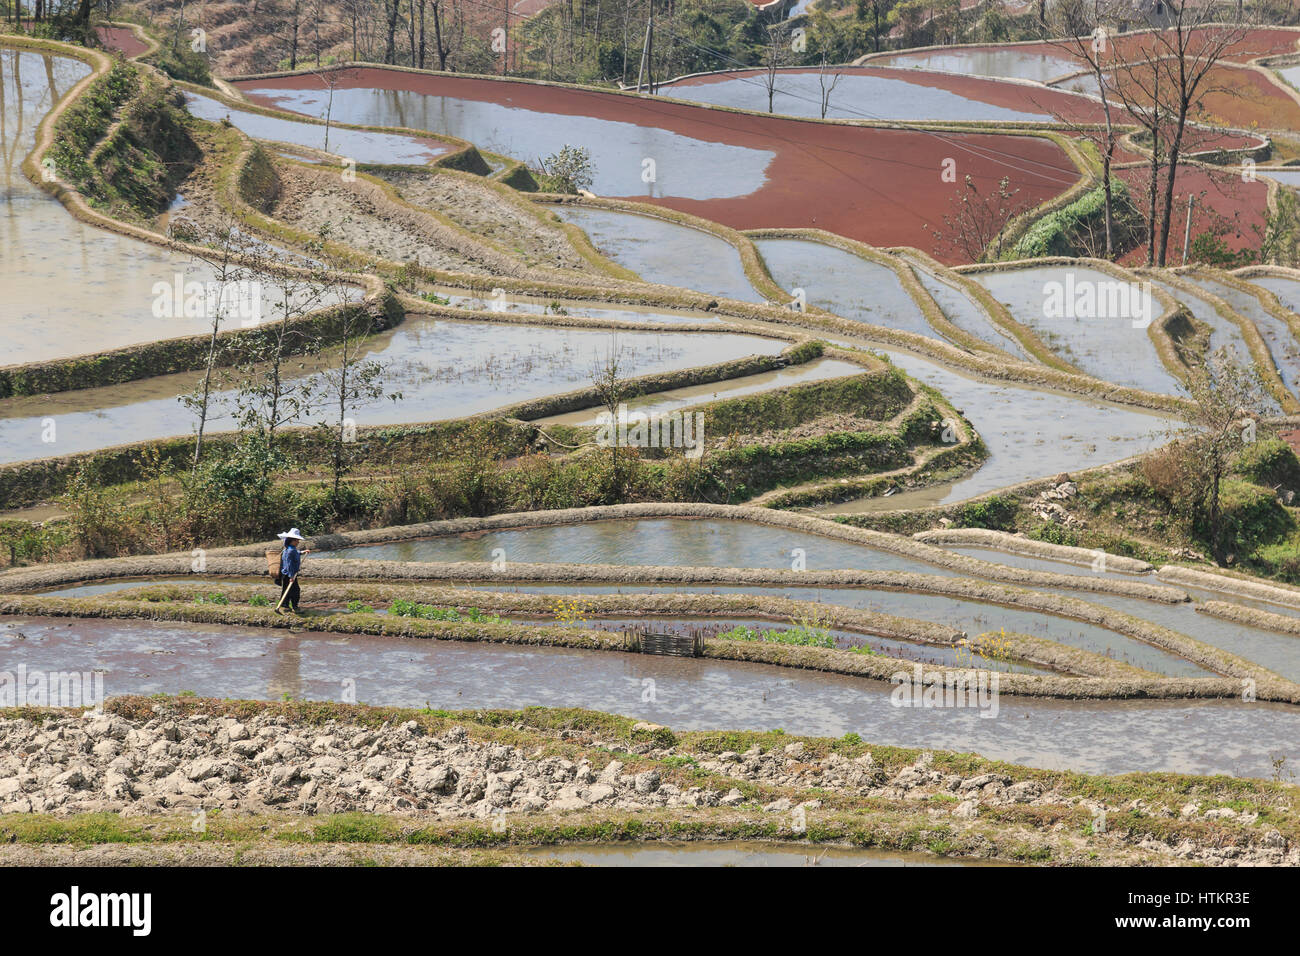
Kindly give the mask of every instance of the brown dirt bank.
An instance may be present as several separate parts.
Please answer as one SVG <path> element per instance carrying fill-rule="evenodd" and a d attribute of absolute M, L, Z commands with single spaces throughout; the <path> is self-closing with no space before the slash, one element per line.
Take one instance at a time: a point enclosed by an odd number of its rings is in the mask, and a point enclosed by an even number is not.
<path fill-rule="evenodd" d="M 982 188 L 994 186 L 1001 177 L 1009 176 L 1021 199 L 1035 204 L 1056 196 L 1078 180 L 1080 175 L 1061 149 L 1047 139 L 999 134 L 937 133 L 814 122 L 713 109 L 617 93 L 562 86 L 369 68 L 350 69 L 341 83 L 344 88 L 402 90 L 492 102 L 547 113 L 588 116 L 666 129 L 702 140 L 777 152 L 764 186 L 750 196 L 712 200 L 649 200 L 742 229 L 773 227 L 818 227 L 877 246 L 910 245 L 933 250 L 934 237 L 924 229 L 948 212 L 951 192 L 939 188 L 938 173 L 945 158 L 957 155 L 963 175 L 970 175 Z M 266 81 L 246 80 L 234 84 L 256 102 L 275 106 L 274 90 L 259 91 Z M 277 88 L 315 89 L 322 83 L 316 76 L 300 75 L 275 79 Z"/>
<path fill-rule="evenodd" d="M 100 25 L 95 28 L 100 40 L 106 48 L 120 52 L 128 59 L 136 57 L 149 51 L 150 44 L 140 39 L 130 26 L 114 26 Z"/>

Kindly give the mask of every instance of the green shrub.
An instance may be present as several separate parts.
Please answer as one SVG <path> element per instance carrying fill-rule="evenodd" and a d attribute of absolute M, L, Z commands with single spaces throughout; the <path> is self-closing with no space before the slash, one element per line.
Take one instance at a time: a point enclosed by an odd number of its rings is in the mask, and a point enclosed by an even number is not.
<path fill-rule="evenodd" d="M 1266 487 L 1300 492 L 1300 461 L 1287 443 L 1279 438 L 1264 438 L 1245 446 L 1235 462 L 1236 472 L 1249 481 Z"/>
<path fill-rule="evenodd" d="M 957 526 L 962 527 L 982 528 L 994 530 L 1007 530 L 1012 526 L 1019 506 L 1015 498 L 995 495 L 985 500 L 964 505 L 959 509 L 956 521 Z"/>
<path fill-rule="evenodd" d="M 835 638 L 829 631 L 815 625 L 798 623 L 787 630 L 756 630 L 744 625 L 739 625 L 718 635 L 718 639 L 755 642 L 776 643 L 800 646 L 835 647 Z"/>
<path fill-rule="evenodd" d="M 430 605 L 399 598 L 394 600 L 390 606 L 389 613 L 396 616 L 433 620 L 493 624 L 508 623 L 505 619 L 498 616 L 485 614 L 476 608 L 470 608 L 462 612 L 454 608 Z"/>
<path fill-rule="evenodd" d="M 165 44 L 152 58 L 152 62 L 173 78 L 209 87 L 213 86 L 208 58 L 205 54 L 193 51 L 183 44 L 174 49 L 169 45 Z"/>
<path fill-rule="evenodd" d="M 1262 545 L 1272 543 L 1289 534 L 1294 529 L 1294 521 L 1273 492 L 1247 483 L 1234 481 L 1223 484 L 1220 500 L 1222 515 L 1225 549 L 1240 556 L 1254 551 Z M 1196 532 L 1208 536 L 1208 528 L 1198 527 Z"/>
<path fill-rule="evenodd" d="M 1024 234 L 1006 256 L 1010 259 L 1033 258 L 1048 256 L 1075 256 L 1083 254 L 1095 254 L 1098 244 L 1093 237 L 1104 236 L 1105 189 L 1098 185 L 1073 202 L 1040 218 Z M 1112 178 L 1112 221 L 1116 249 L 1126 249 L 1140 233 L 1142 217 L 1132 202 L 1125 181 Z"/>

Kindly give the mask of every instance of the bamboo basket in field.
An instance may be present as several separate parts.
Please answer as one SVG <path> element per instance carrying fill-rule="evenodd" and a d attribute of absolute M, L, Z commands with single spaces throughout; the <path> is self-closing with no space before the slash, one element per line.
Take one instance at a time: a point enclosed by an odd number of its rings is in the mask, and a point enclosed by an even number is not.
<path fill-rule="evenodd" d="M 269 574 L 273 578 L 277 577 L 280 571 L 282 551 L 276 550 L 268 550 L 265 553 Z"/>

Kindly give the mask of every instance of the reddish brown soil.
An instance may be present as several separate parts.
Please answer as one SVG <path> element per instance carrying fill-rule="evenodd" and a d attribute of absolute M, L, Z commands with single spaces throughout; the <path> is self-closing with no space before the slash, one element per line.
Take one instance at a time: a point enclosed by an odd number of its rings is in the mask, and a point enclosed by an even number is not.
<path fill-rule="evenodd" d="M 1209 91 L 1202 98 L 1198 118 L 1221 125 L 1272 130 L 1300 131 L 1300 104 L 1283 89 L 1255 69 L 1237 66 L 1223 66 L 1211 71 L 1204 82 Z"/>
<path fill-rule="evenodd" d="M 101 41 L 107 49 L 120 51 L 128 58 L 140 55 L 148 49 L 148 45 L 138 39 L 129 28 L 121 27 L 97 26 L 96 30 Z"/>
<path fill-rule="evenodd" d="M 662 199 L 655 202 L 742 229 L 769 227 L 817 227 L 878 246 L 911 245 L 934 251 L 934 237 L 925 227 L 941 224 L 959 187 L 941 180 L 942 163 L 955 158 L 958 181 L 969 174 L 982 191 L 992 190 L 1004 175 L 1022 202 L 1036 203 L 1060 193 L 1080 178 L 1066 155 L 1047 139 L 991 134 L 952 134 L 846 126 L 759 115 L 741 114 L 611 92 L 606 93 L 563 87 L 369 68 L 352 70 L 342 84 L 348 87 L 411 90 L 427 94 L 506 103 L 513 107 L 566 115 L 581 115 L 666 129 L 702 140 L 772 151 L 777 155 L 768 169 L 768 183 L 749 196 L 714 200 Z M 307 75 L 276 80 L 277 86 L 304 89 L 320 84 L 317 78 Z M 237 84 L 256 101 L 274 105 L 274 96 L 256 93 L 257 80 Z"/>
<path fill-rule="evenodd" d="M 1258 247 L 1267 212 L 1267 183 L 1262 179 L 1254 183 L 1243 183 L 1239 174 L 1229 170 L 1210 170 L 1198 168 L 1180 168 L 1175 183 L 1176 200 L 1169 240 L 1167 265 L 1181 265 L 1181 254 L 1186 226 L 1188 197 L 1195 195 L 1191 234 L 1193 240 L 1204 231 L 1221 232 L 1225 244 L 1233 251 Z M 1116 173 L 1128 183 L 1132 197 L 1139 208 L 1146 209 L 1149 174 L 1146 168 L 1120 170 Z M 1121 260 L 1126 264 L 1142 264 L 1147 257 L 1144 247 L 1133 251 Z"/>
<path fill-rule="evenodd" d="M 1229 47 L 1225 59 L 1240 63 L 1264 56 L 1296 51 L 1300 42 L 1300 31 L 1281 28 L 1264 28 L 1251 31 L 1240 40 Z M 1072 55 L 1068 46 L 1041 42 L 1018 44 L 974 44 L 951 48 L 952 50 L 969 49 L 995 50 L 1067 57 Z M 1114 51 L 1125 60 L 1145 48 L 1161 49 L 1159 43 L 1149 34 L 1137 34 L 1114 38 Z M 909 57 L 909 51 L 902 51 L 887 58 L 893 64 L 905 63 Z M 1196 34 L 1188 47 L 1193 54 L 1197 49 Z M 916 51 L 915 56 L 925 56 L 929 52 Z M 1087 67 L 1081 62 L 1080 70 Z"/>

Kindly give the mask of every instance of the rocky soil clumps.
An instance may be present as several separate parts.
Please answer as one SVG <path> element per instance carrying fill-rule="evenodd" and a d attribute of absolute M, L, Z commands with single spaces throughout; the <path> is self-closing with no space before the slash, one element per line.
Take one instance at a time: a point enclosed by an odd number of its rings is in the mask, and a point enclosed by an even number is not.
<path fill-rule="evenodd" d="M 162 714 L 142 723 L 111 715 L 59 718 L 36 723 L 26 719 L 0 720 L 0 813 L 37 812 L 64 814 L 99 811 L 139 813 L 220 808 L 248 812 L 275 810 L 316 813 L 427 811 L 440 818 L 488 817 L 496 812 L 565 811 L 597 806 L 622 809 L 718 805 L 723 794 L 698 788 L 683 790 L 662 781 L 658 772 L 625 773 L 617 760 L 597 770 L 588 762 L 527 755 L 516 748 L 475 741 L 461 728 L 426 736 L 415 721 L 374 729 L 332 721 L 319 726 L 293 726 L 287 717 L 260 716 L 247 721 L 202 715 L 175 718 Z"/>
<path fill-rule="evenodd" d="M 378 726 L 341 717 L 309 721 L 269 712 L 246 717 L 180 712 L 160 704 L 132 719 L 113 712 L 0 719 L 0 814 L 44 813 L 62 817 L 91 812 L 152 815 L 217 810 L 246 814 L 320 814 L 354 812 L 407 816 L 416 821 L 492 820 L 538 813 L 606 813 L 713 808 L 709 813 L 767 815 L 798 832 L 818 813 L 860 813 L 865 806 L 976 834 L 1023 828 L 1026 813 L 1056 846 L 1063 861 L 1102 847 L 1109 853 L 1139 852 L 1171 862 L 1243 865 L 1300 865 L 1300 846 L 1260 816 L 1216 805 L 1219 801 L 1150 804 L 1141 799 L 1104 801 L 1069 792 L 1069 778 L 986 770 L 964 774 L 945 769 L 927 752 L 905 766 L 884 766 L 870 754 L 823 753 L 799 740 L 768 748 L 701 753 L 654 738 L 667 732 L 657 725 L 635 724 L 633 743 L 602 740 L 587 732 L 565 730 L 533 737 L 527 748 L 482 738 L 458 724 L 429 732 L 418 720 L 391 720 Z M 1091 836 L 1081 830 L 1091 817 Z"/>

